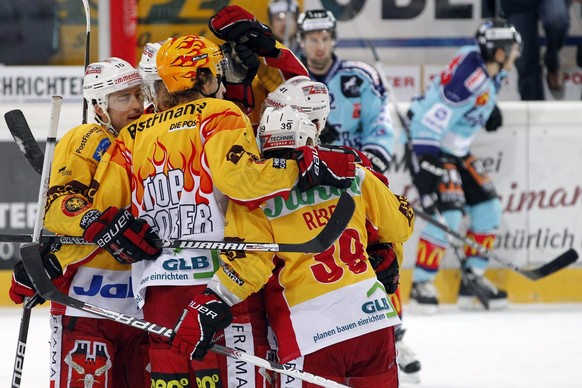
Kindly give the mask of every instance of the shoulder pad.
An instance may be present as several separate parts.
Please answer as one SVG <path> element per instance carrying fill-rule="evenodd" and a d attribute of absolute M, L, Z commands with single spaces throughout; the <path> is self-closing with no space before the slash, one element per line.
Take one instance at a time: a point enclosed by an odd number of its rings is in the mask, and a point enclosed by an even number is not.
<path fill-rule="evenodd" d="M 451 62 L 446 70 L 441 75 L 441 80 L 442 94 L 446 100 L 455 104 L 463 103 L 474 95 L 479 94 L 486 87 L 490 80 L 485 68 L 482 58 L 477 51 L 469 50 L 468 51 L 462 50 L 459 55 Z"/>

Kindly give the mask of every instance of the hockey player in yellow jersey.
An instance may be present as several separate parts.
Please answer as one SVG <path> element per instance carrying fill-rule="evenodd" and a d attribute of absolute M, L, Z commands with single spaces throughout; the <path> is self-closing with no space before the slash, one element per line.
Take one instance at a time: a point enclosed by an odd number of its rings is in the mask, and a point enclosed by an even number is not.
<path fill-rule="evenodd" d="M 297 184 L 304 190 L 318 184 L 348 187 L 355 171 L 354 154 L 311 149 L 304 150 L 295 160 L 282 164 L 272 160 L 261 160 L 253 129 L 247 116 L 233 102 L 222 100 L 225 89 L 223 84 L 224 58 L 219 46 L 202 37 L 190 35 L 166 41 L 159 49 L 156 59 L 159 74 L 170 94 L 170 109 L 154 114 L 146 114 L 122 130 L 118 138 L 105 155 L 95 177 L 94 208 L 100 209 L 129 206 L 132 214 L 148 222 L 162 239 L 222 239 L 227 198 L 253 208 L 270 197 L 287 194 Z M 135 299 L 144 312 L 144 318 L 159 324 L 173 327 L 183 308 L 193 295 L 202 293 L 209 279 L 219 267 L 218 253 L 214 251 L 165 249 L 157 260 L 136 262 L 132 267 Z M 151 336 L 149 352 L 152 378 L 154 385 L 179 381 L 185 386 L 194 386 L 194 381 L 219 378 L 217 367 L 205 367 L 204 362 L 212 362 L 212 357 L 190 364 L 188 358 L 174 353 L 164 339 Z M 260 381 L 246 381 L 252 387 Z M 227 386 L 224 374 L 221 384 Z M 230 346 L 229 338 L 221 338 Z M 114 189 L 116 197 L 108 195 Z M 90 224 L 84 236 L 93 228 Z"/>
<path fill-rule="evenodd" d="M 140 74 L 128 63 L 116 57 L 90 64 L 86 70 L 83 83 L 83 94 L 95 115 L 96 124 L 83 124 L 68 131 L 56 145 L 51 173 L 44 227 L 54 233 L 72 236 L 83 234 L 82 223 L 92 208 L 90 200 L 91 182 L 101 158 L 122 127 L 139 118 L 143 111 L 143 100 Z M 105 388 L 149 386 L 149 379 L 146 369 L 148 359 L 144 356 L 148 337 L 142 331 L 68 307 L 51 302 L 51 340 L 50 377 L 51 387 L 75 387 L 89 376 L 93 376 L 95 384 Z M 116 262 L 109 253 L 94 246 L 64 245 L 44 258 L 56 262 L 57 258 L 63 274 L 57 280 L 61 291 L 77 299 L 132 316 L 141 317 L 133 299 L 131 275 L 131 266 Z"/>
<path fill-rule="evenodd" d="M 204 294 L 195 296 L 184 312 L 176 328 L 172 344 L 175 349 L 193 357 L 202 357 L 208 349 L 213 333 L 228 321 L 230 309 L 265 288 L 265 303 L 271 325 L 277 340 L 279 362 L 292 362 L 305 371 L 354 387 L 398 387 L 398 377 L 393 329 L 400 321 L 369 261 L 366 252 L 368 232 L 366 225 L 371 225 L 380 242 L 404 243 L 412 234 L 414 218 L 412 210 L 406 199 L 395 195 L 367 169 L 358 167 L 355 179 L 347 190 L 356 200 L 356 209 L 351 222 L 333 246 L 319 254 L 237 252 L 233 254 L 222 254 L 223 265 L 210 281 Z M 272 242 L 296 242 L 314 237 L 333 211 L 342 190 L 318 185 L 303 193 L 296 187 L 289 197 L 275 196 L 252 211 L 234 202 L 229 203 L 226 219 L 225 234 L 228 238 Z M 316 127 L 305 114 L 286 106 L 265 109 L 258 130 L 264 157 L 282 158 L 282 163 L 291 159 L 296 147 L 316 143 Z M 286 142 L 272 141 L 285 136 Z"/>

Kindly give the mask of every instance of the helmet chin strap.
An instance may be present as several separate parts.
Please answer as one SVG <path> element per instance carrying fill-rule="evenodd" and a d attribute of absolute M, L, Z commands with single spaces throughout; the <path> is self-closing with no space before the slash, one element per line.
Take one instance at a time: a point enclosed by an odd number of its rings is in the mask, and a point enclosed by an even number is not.
<path fill-rule="evenodd" d="M 206 94 L 202 91 L 200 91 L 200 95 L 201 93 L 204 97 L 211 98 L 216 98 L 216 95 L 220 89 L 220 88 L 222 84 L 222 78 L 220 77 L 216 77 L 217 81 L 217 86 L 216 90 L 212 93 L 208 94 Z"/>
<path fill-rule="evenodd" d="M 104 122 L 94 109 L 94 112 L 95 120 L 111 134 L 116 137 L 117 137 L 118 133 L 118 131 L 113 128 L 111 123 L 112 121 L 107 110 L 102 109 L 103 115 L 105 115 L 105 117 L 107 117 L 108 122 Z"/>

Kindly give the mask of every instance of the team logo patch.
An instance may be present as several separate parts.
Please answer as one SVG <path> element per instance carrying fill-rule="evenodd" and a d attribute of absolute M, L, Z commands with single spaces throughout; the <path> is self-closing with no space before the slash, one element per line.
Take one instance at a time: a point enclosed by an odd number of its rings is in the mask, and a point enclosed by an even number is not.
<path fill-rule="evenodd" d="M 341 80 L 341 89 L 344 96 L 350 98 L 360 97 L 361 93 L 360 88 L 363 82 L 363 80 L 356 76 L 352 75 L 353 76 L 342 76 L 340 80 Z"/>
<path fill-rule="evenodd" d="M 247 257 L 244 251 L 230 250 L 221 250 L 221 254 L 226 255 L 229 260 L 232 261 L 236 259 L 243 258 Z M 236 237 L 226 237 L 223 239 L 227 242 L 233 242 L 237 243 L 240 242 L 244 242 L 244 239 L 243 239 Z"/>
<path fill-rule="evenodd" d="M 80 383 L 78 386 L 91 387 L 105 387 L 110 386 L 110 382 L 108 382 L 110 373 L 106 373 L 112 368 L 112 363 L 108 353 L 106 344 L 102 342 L 98 342 L 82 340 L 76 340 L 74 347 L 65 357 L 64 361 L 69 367 L 68 375 L 71 382 Z"/>
<path fill-rule="evenodd" d="M 245 152 L 244 148 L 242 146 L 238 145 L 233 145 L 226 155 L 226 159 L 236 165 L 240 160 Z"/>
<path fill-rule="evenodd" d="M 83 198 L 76 196 L 71 195 L 65 198 L 62 204 L 62 210 L 65 215 L 69 217 L 73 217 L 79 214 L 89 207 L 88 202 Z"/>

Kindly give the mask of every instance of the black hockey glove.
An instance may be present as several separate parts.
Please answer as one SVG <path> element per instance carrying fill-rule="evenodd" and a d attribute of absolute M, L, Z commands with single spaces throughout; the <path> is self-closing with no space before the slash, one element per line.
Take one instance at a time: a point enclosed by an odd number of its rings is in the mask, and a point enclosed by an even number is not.
<path fill-rule="evenodd" d="M 224 6 L 215 16 L 210 18 L 209 23 L 209 28 L 217 37 L 226 41 L 246 46 L 251 51 L 261 56 L 270 57 L 278 57 L 280 52 L 276 47 L 276 41 L 270 27 L 256 20 L 253 14 L 236 5 Z"/>
<path fill-rule="evenodd" d="M 485 127 L 486 131 L 491 132 L 495 131 L 500 127 L 503 125 L 503 118 L 500 110 L 496 104 L 485 125 Z"/>
<path fill-rule="evenodd" d="M 145 220 L 136 218 L 126 209 L 119 209 L 115 207 L 109 207 L 102 214 L 95 210 L 87 213 L 81 222 L 81 227 L 85 229 L 83 236 L 85 240 L 95 243 L 99 246 L 107 251 L 119 262 L 123 264 L 130 264 L 144 260 L 155 260 L 161 253 L 161 248 L 156 247 L 153 241 L 158 237 Z"/>
<path fill-rule="evenodd" d="M 367 251 L 370 263 L 375 271 L 378 279 L 382 284 L 388 294 L 393 294 L 396 290 L 399 284 L 399 265 L 392 244 L 386 243 L 378 243 L 367 246 Z"/>
<path fill-rule="evenodd" d="M 419 170 L 414 176 L 412 181 L 419 192 L 420 196 L 428 195 L 437 192 L 437 186 L 440 180 L 445 173 L 442 162 L 437 157 L 430 155 L 419 156 Z"/>
<path fill-rule="evenodd" d="M 203 294 L 195 295 L 189 304 L 184 310 L 173 331 L 170 341 L 173 350 L 189 357 L 189 359 L 202 360 L 212 345 L 212 340 L 216 332 L 229 326 L 232 321 L 232 316 L 229 305 L 213 292 L 207 289 Z"/>
<path fill-rule="evenodd" d="M 386 157 L 376 150 L 369 148 L 363 147 L 362 151 L 365 155 L 370 161 L 374 170 L 382 174 L 386 173 L 389 167 L 390 159 L 389 161 Z"/>
<path fill-rule="evenodd" d="M 249 50 L 245 46 L 225 44 L 223 47 L 223 52 L 230 57 L 233 62 L 236 61 L 242 64 L 246 70 L 244 77 L 240 82 L 231 82 L 227 76 L 224 82 L 226 90 L 224 98 L 230 101 L 241 103 L 248 112 L 252 111 L 254 108 L 254 94 L 252 90 L 252 84 L 253 80 L 256 75 L 260 65 L 259 60 L 256 55 Z"/>
<path fill-rule="evenodd" d="M 31 297 L 35 295 L 36 291 L 21 260 L 19 262 L 15 264 L 13 271 L 12 282 L 9 291 L 9 296 L 12 301 L 17 304 L 23 303 L 25 297 Z M 57 258 L 54 254 L 45 252 L 41 248 L 42 261 L 45 269 L 51 280 L 62 278 L 62 268 Z M 46 301 L 41 297 L 37 295 L 33 305 L 29 307 L 33 307 L 38 304 L 42 304 Z"/>
<path fill-rule="evenodd" d="M 323 144 L 331 144 L 340 138 L 340 135 L 335 125 L 332 125 L 326 122 L 325 126 L 321 131 L 319 137 L 320 143 Z"/>
<path fill-rule="evenodd" d="M 424 155 L 419 157 L 419 170 L 412 180 L 412 182 L 418 190 L 421 204 L 424 211 L 429 214 L 434 214 L 436 210 L 438 196 L 437 193 L 438 185 L 446 171 L 444 170 L 442 162 L 437 157 L 430 155 Z"/>

